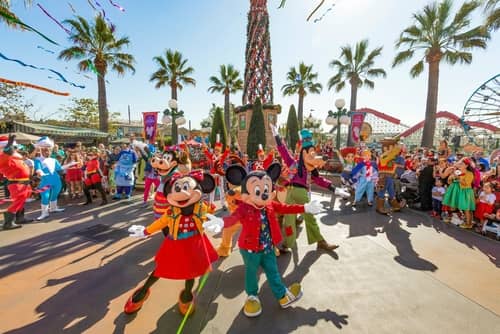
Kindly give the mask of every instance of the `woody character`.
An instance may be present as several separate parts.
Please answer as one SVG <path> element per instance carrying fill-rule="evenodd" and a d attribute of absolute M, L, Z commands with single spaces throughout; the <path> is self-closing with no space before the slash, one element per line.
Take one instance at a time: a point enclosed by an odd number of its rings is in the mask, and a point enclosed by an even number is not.
<path fill-rule="evenodd" d="M 381 214 L 388 214 L 389 212 L 385 207 L 385 194 L 387 193 L 389 197 L 389 201 L 393 212 L 399 211 L 406 204 L 403 199 L 401 202 L 397 200 L 395 196 L 394 179 L 397 166 L 396 157 L 401 153 L 402 146 L 397 144 L 399 140 L 391 138 L 384 138 L 381 142 L 383 152 L 380 157 L 378 165 L 379 176 L 377 184 L 377 194 L 376 211 Z"/>

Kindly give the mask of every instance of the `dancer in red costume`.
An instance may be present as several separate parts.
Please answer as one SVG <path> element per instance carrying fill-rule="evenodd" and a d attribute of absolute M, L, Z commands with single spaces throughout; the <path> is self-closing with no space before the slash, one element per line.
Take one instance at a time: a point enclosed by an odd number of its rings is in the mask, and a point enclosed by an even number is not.
<path fill-rule="evenodd" d="M 259 148 L 257 152 L 257 161 L 254 162 L 252 166 L 252 170 L 266 170 L 270 166 L 274 159 L 274 151 L 272 150 L 266 155 L 266 154 L 262 146 L 262 144 L 259 144 Z"/>
<path fill-rule="evenodd" d="M 15 136 L 9 136 L 8 138 L 4 136 L 5 137 L 0 138 L 0 142 L 7 140 L 7 144 L 0 154 L 0 172 L 8 179 L 8 188 L 13 203 L 8 207 L 6 212 L 4 212 L 4 220 L 3 229 L 7 230 L 23 227 L 17 224 L 28 223 L 33 221 L 24 217 L 24 207 L 26 200 L 32 195 L 32 189 L 30 183 L 31 172 L 29 167 L 25 164 L 22 156 L 17 151 L 15 141 L 14 143 Z"/>
<path fill-rule="evenodd" d="M 204 153 L 210 162 L 211 169 L 210 172 L 215 180 L 216 188 L 218 188 L 220 196 L 220 202 L 222 206 L 224 211 L 228 209 L 225 204 L 225 184 L 224 177 L 225 173 L 224 168 L 224 164 L 230 153 L 230 151 L 227 147 L 223 153 L 223 146 L 219 138 L 219 134 L 217 134 L 213 154 L 205 147 Z M 215 198 L 215 189 L 209 196 L 209 201 L 211 205 L 214 204 Z"/>

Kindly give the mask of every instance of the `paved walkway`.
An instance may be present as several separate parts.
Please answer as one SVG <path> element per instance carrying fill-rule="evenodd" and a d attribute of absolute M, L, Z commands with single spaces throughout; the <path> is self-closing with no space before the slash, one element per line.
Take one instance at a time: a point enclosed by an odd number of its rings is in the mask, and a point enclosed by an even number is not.
<path fill-rule="evenodd" d="M 500 243 L 432 220 L 423 214 L 407 210 L 392 217 L 384 217 L 362 207 L 354 211 L 337 201 L 334 208 L 318 216 L 324 237 L 341 245 L 337 253 L 316 252 L 314 245 L 308 245 L 302 232 L 297 252 L 277 259 L 286 284 L 298 281 L 303 283 L 304 297 L 289 309 L 281 310 L 272 296 L 264 275 L 261 276 L 263 313 L 258 319 L 248 319 L 240 312 L 246 296 L 243 290 L 244 268 L 238 251 L 216 265 L 198 299 L 197 311 L 187 323 L 184 333 L 479 333 L 500 333 Z M 123 305 L 133 289 L 141 283 L 154 268 L 153 257 L 163 238 L 160 234 L 145 240 L 130 239 L 126 231 L 131 224 L 148 224 L 151 220 L 151 208 L 141 208 L 138 195 L 132 202 L 113 202 L 105 207 L 89 207 L 69 206 L 65 213 L 54 215 L 52 222 L 26 225 L 21 230 L 0 232 L 0 333 L 38 334 L 45 333 L 175 333 L 181 321 L 175 304 L 183 282 L 161 280 L 153 287 L 151 296 L 137 316 L 127 316 L 122 313 Z M 330 199 L 315 195 L 327 208 Z M 217 246 L 220 235 L 212 238 Z"/>

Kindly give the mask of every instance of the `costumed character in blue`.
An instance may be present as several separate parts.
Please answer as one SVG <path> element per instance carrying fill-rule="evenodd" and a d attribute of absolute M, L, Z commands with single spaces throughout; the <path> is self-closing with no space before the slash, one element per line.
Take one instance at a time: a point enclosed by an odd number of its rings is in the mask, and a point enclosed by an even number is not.
<path fill-rule="evenodd" d="M 132 188 L 134 185 L 135 177 L 134 172 L 137 161 L 137 156 L 135 152 L 129 147 L 122 150 L 119 154 L 115 169 L 115 179 L 117 191 L 113 198 L 115 201 L 123 198 L 123 194 L 128 200 L 131 196 Z"/>
<path fill-rule="evenodd" d="M 59 172 L 64 169 L 69 167 L 74 164 L 62 166 L 60 164 L 56 159 L 51 157 L 52 150 L 54 146 L 54 142 L 48 137 L 42 137 L 35 143 L 35 147 L 41 149 L 41 156 L 34 161 L 34 168 L 35 172 L 41 179 L 38 189 L 49 186 L 46 191 L 40 193 L 41 199 L 41 215 L 36 219 L 39 221 L 49 217 L 49 213 L 65 211 L 64 209 L 58 207 L 57 202 L 58 196 L 61 190 L 62 186 L 61 178 Z"/>
<path fill-rule="evenodd" d="M 351 173 L 353 182 L 356 183 L 355 198 L 352 206 L 356 206 L 356 205 L 362 198 L 365 193 L 366 193 L 369 207 L 373 205 L 374 193 L 378 173 L 377 169 L 376 164 L 371 162 L 371 152 L 368 150 L 364 150 L 361 154 L 363 160 L 356 165 L 353 169 Z"/>

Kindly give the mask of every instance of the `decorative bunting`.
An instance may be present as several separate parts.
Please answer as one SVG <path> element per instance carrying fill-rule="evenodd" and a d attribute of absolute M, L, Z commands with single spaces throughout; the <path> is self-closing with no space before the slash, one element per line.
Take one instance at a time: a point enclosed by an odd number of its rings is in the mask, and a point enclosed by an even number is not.
<path fill-rule="evenodd" d="M 0 52 L 0 58 L 4 58 L 3 59 L 8 61 L 15 62 L 25 67 L 29 67 L 38 70 L 49 71 L 55 74 L 59 77 L 60 81 L 62 81 L 71 85 L 78 88 L 84 89 L 86 87 L 84 86 L 75 84 L 75 83 L 69 81 L 60 73 L 52 69 L 48 68 L 38 67 L 33 65 L 27 64 L 21 61 L 16 59 L 12 59 L 7 57 Z"/>
<path fill-rule="evenodd" d="M 309 15 L 310 16 L 308 16 L 306 21 L 309 21 L 310 19 L 319 8 L 324 4 L 325 0 L 321 0 L 321 1 L 316 7 Z"/>
<path fill-rule="evenodd" d="M 2 78 L 0 78 L 0 82 L 3 83 L 17 86 L 21 86 L 25 87 L 39 90 L 47 92 L 55 95 L 64 96 L 69 96 L 70 94 L 71 93 L 56 91 L 51 89 L 36 85 L 24 82 L 17 81 L 13 81 L 8 79 Z"/>
<path fill-rule="evenodd" d="M 48 53 L 55 54 L 55 52 L 51 50 L 47 49 L 42 46 L 38 45 L 37 48 L 42 50 Z"/>
<path fill-rule="evenodd" d="M 18 25 L 21 26 L 27 30 L 32 31 L 51 43 L 59 46 L 59 44 L 43 34 L 34 28 L 24 23 L 17 18 L 4 11 L 0 10 L 0 15 L 10 22 Z"/>
<path fill-rule="evenodd" d="M 120 10 L 120 11 L 125 12 L 125 9 L 123 7 L 116 3 L 111 0 L 108 1 L 112 4 L 110 5 L 112 5 Z"/>
<path fill-rule="evenodd" d="M 101 8 L 102 13 L 103 17 L 109 24 L 109 25 L 111 32 L 114 32 L 115 30 L 115 26 L 106 15 L 106 13 L 102 5 L 96 0 L 94 0 L 95 4 L 100 8 Z"/>
<path fill-rule="evenodd" d="M 71 3 L 68 2 L 68 4 L 71 10 L 75 15 L 76 13 L 76 11 Z"/>
<path fill-rule="evenodd" d="M 37 6 L 51 19 L 61 28 L 68 34 L 71 35 L 71 31 L 69 30 L 65 27 L 56 19 L 44 8 L 39 4 L 41 3 L 37 3 Z"/>
<path fill-rule="evenodd" d="M 327 14 L 327 13 L 331 11 L 335 5 L 336 4 L 332 4 L 332 6 L 327 9 L 320 17 L 315 19 L 313 22 L 316 23 L 322 20 Z"/>

